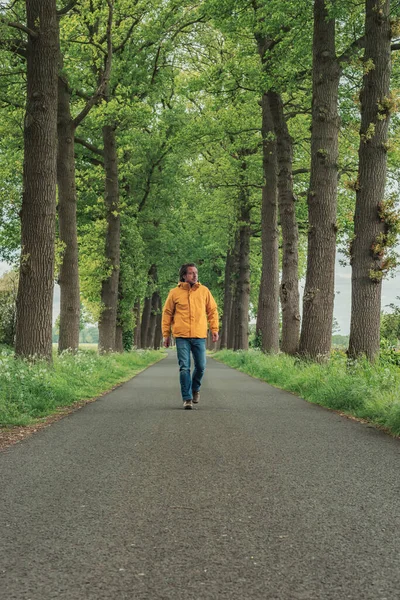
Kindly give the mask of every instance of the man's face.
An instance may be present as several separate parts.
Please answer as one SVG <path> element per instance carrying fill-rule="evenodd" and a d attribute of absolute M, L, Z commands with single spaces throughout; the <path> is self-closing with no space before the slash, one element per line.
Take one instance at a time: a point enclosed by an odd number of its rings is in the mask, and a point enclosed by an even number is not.
<path fill-rule="evenodd" d="M 190 284 L 193 285 L 197 282 L 198 278 L 198 272 L 196 267 L 188 267 L 187 270 L 186 275 L 184 275 L 184 280 Z"/>

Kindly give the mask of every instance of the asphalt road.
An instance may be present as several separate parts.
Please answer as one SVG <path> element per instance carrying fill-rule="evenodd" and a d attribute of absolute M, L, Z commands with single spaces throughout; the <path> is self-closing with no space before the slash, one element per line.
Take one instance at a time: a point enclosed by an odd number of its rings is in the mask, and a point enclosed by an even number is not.
<path fill-rule="evenodd" d="M 303 401 L 209 359 L 199 409 L 184 412 L 179 399 L 176 359 L 172 351 L 167 358 L 108 395 L 0 453 L 0 596 L 2 600 L 104 600 L 203 599 L 266 600 L 392 600 L 400 597 L 400 442 L 378 431 Z"/>

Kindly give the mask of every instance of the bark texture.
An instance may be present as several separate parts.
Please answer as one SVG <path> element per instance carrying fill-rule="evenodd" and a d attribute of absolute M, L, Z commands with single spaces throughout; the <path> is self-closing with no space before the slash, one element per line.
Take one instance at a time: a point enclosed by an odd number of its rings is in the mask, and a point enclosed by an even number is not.
<path fill-rule="evenodd" d="M 154 291 L 152 296 L 151 303 L 150 319 L 147 337 L 146 347 L 150 348 L 154 348 L 155 342 L 157 319 L 160 309 L 161 299 L 158 291 Z"/>
<path fill-rule="evenodd" d="M 148 348 L 151 317 L 152 303 L 153 292 L 154 288 L 155 280 L 157 276 L 157 268 L 155 264 L 152 264 L 148 272 L 148 288 L 146 297 L 144 303 L 141 321 L 141 331 L 140 335 L 142 348 Z"/>
<path fill-rule="evenodd" d="M 331 345 L 334 298 L 334 281 L 336 241 L 337 183 L 338 134 L 339 130 L 338 107 L 338 90 L 340 74 L 340 68 L 335 51 L 335 20 L 329 17 L 325 0 L 314 0 L 313 70 L 312 119 L 311 148 L 311 164 L 310 187 L 308 195 L 309 231 L 306 280 L 303 301 L 303 315 L 299 351 L 301 355 L 322 360 L 329 356 Z"/>
<path fill-rule="evenodd" d="M 365 355 L 372 361 L 379 353 L 382 275 L 385 267 L 384 258 L 385 236 L 387 232 L 383 207 L 386 177 L 387 151 L 386 146 L 390 113 L 391 40 L 390 9 L 390 0 L 366 0 L 365 43 L 364 61 L 366 66 L 360 98 L 361 104 L 361 121 L 359 155 L 359 164 L 354 225 L 354 238 L 351 249 L 352 279 L 352 300 L 349 355 L 355 358 L 360 355 Z"/>
<path fill-rule="evenodd" d="M 249 312 L 250 290 L 250 214 L 249 198 L 246 191 L 243 191 L 240 200 L 240 211 L 239 244 L 238 267 L 238 276 L 236 288 L 235 308 L 234 312 L 236 321 L 235 328 L 234 350 L 248 350 L 249 344 Z"/>
<path fill-rule="evenodd" d="M 298 350 L 300 329 L 299 291 L 298 268 L 298 228 L 295 209 L 295 197 L 293 191 L 292 166 L 293 154 L 293 142 L 288 130 L 284 114 L 282 98 L 278 93 L 271 91 L 269 94 L 271 111 L 276 138 L 276 147 L 278 166 L 278 205 L 282 234 L 282 271 L 280 289 L 280 296 L 282 315 L 281 350 L 288 354 L 296 354 Z"/>
<path fill-rule="evenodd" d="M 220 343 L 220 349 L 224 349 L 228 347 L 228 332 L 232 309 L 232 289 L 231 280 L 233 264 L 233 259 L 232 252 L 228 250 L 225 267 L 224 292 L 224 296 Z"/>
<path fill-rule="evenodd" d="M 150 324 L 151 312 L 151 308 L 152 296 L 145 298 L 144 303 L 141 322 L 141 348 L 147 348 L 147 344 L 148 334 Z"/>
<path fill-rule="evenodd" d="M 62 259 L 58 279 L 60 287 L 60 329 L 58 347 L 59 352 L 66 350 L 76 351 L 79 346 L 80 306 L 80 296 L 78 262 L 78 246 L 77 233 L 75 167 L 74 145 L 75 125 L 70 110 L 70 94 L 68 83 L 59 75 L 58 82 L 58 144 L 57 167 L 59 236 L 62 247 Z"/>
<path fill-rule="evenodd" d="M 238 289 L 239 269 L 240 241 L 240 234 L 237 230 L 235 238 L 235 243 L 231 258 L 230 286 L 231 290 L 231 308 L 229 318 L 227 337 L 227 349 L 234 349 L 237 336 L 237 331 L 238 325 L 236 308 L 238 300 L 237 289 Z"/>
<path fill-rule="evenodd" d="M 156 321 L 156 327 L 154 343 L 154 349 L 157 350 L 160 348 L 162 340 L 162 307 L 161 296 L 159 299 L 159 304 L 157 316 Z"/>
<path fill-rule="evenodd" d="M 123 329 L 121 325 L 117 324 L 116 328 L 115 339 L 115 352 L 119 352 L 120 353 L 124 352 L 123 335 Z"/>
<path fill-rule="evenodd" d="M 279 244 L 277 194 L 277 162 L 276 139 L 270 103 L 271 99 L 270 92 L 264 94 L 261 102 L 262 110 L 263 163 L 265 183 L 262 190 L 261 232 L 262 248 L 262 270 L 259 295 L 256 330 L 257 334 L 261 339 L 261 347 L 264 352 L 275 353 L 279 351 Z"/>
<path fill-rule="evenodd" d="M 135 323 L 133 340 L 133 344 L 135 348 L 140 348 L 141 346 L 141 305 L 140 300 L 137 300 L 134 307 Z"/>
<path fill-rule="evenodd" d="M 27 58 L 27 100 L 24 127 L 24 153 L 23 194 L 21 214 L 21 260 L 17 302 L 16 339 L 16 352 L 18 356 L 31 357 L 35 355 L 52 361 L 52 314 L 54 275 L 56 194 L 57 130 L 58 27 L 55 0 L 26 0 L 27 26 L 38 35 L 28 35 Z"/>
<path fill-rule="evenodd" d="M 103 308 L 99 321 L 99 352 L 114 351 L 117 320 L 118 293 L 120 261 L 120 222 L 117 154 L 115 130 L 114 126 L 108 125 L 103 126 L 104 158 L 106 182 L 105 187 L 105 197 L 107 228 L 105 250 L 105 254 L 111 274 L 102 281 L 101 297 Z"/>

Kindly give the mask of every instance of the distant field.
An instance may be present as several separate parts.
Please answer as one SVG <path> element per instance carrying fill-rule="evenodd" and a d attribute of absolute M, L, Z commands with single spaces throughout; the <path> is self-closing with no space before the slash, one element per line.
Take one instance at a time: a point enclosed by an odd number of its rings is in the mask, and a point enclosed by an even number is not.
<path fill-rule="evenodd" d="M 82 350 L 90 350 L 92 349 L 97 351 L 98 345 L 97 343 L 80 343 L 79 346 Z M 53 343 L 53 348 L 57 348 L 58 347 L 58 343 Z"/>

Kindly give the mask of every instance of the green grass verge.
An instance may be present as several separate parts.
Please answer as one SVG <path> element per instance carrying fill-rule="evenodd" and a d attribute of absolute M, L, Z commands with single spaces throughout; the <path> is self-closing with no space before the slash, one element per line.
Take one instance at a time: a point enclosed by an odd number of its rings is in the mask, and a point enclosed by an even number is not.
<path fill-rule="evenodd" d="M 77 354 L 65 353 L 58 357 L 55 353 L 53 367 L 44 362 L 31 363 L 27 361 L 15 358 L 11 350 L 1 347 L 0 352 L 0 426 L 27 425 L 56 412 L 59 408 L 69 406 L 81 400 L 93 398 L 129 379 L 149 365 L 156 362 L 166 355 L 160 351 L 134 351 L 121 354 L 99 355 L 93 350 L 80 350 Z"/>
<path fill-rule="evenodd" d="M 388 430 L 396 436 L 400 436 L 400 367 L 390 364 L 370 364 L 365 359 L 349 364 L 343 352 L 333 352 L 329 363 L 321 364 L 304 361 L 283 354 L 275 355 L 267 355 L 255 350 L 234 352 L 229 350 L 216 352 L 213 357 L 234 368 L 265 381 L 272 385 L 292 392 L 308 401 L 367 420 Z"/>

